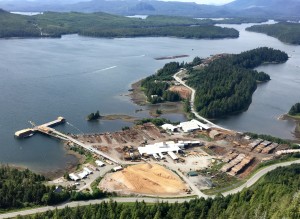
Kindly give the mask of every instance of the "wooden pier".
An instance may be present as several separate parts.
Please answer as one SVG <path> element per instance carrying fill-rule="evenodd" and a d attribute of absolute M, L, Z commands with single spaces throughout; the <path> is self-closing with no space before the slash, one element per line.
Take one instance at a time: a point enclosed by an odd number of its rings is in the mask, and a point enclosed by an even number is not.
<path fill-rule="evenodd" d="M 55 126 L 60 124 L 65 123 L 65 119 L 62 117 L 58 117 L 57 119 L 47 123 L 37 126 L 32 122 L 29 122 L 34 126 L 33 128 L 29 128 L 25 129 L 15 132 L 15 137 L 19 138 L 23 138 L 30 137 L 38 131 L 40 131 L 40 129 L 43 129 Z"/>
<path fill-rule="evenodd" d="M 94 148 L 90 145 L 85 144 L 73 138 L 58 131 L 51 127 L 64 123 L 65 123 L 65 119 L 62 117 L 58 117 L 56 120 L 31 128 L 18 131 L 14 135 L 19 138 L 29 137 L 33 135 L 34 133 L 39 132 L 58 139 L 71 142 L 91 152 L 101 156 L 117 164 L 121 163 L 120 162 L 109 156 L 98 150 Z M 31 122 L 31 124 L 35 125 L 35 124 Z"/>

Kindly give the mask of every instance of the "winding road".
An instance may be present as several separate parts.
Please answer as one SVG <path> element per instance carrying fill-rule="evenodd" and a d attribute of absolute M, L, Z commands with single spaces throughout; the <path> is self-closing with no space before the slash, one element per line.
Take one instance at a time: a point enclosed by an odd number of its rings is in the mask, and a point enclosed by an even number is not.
<path fill-rule="evenodd" d="M 177 202 L 180 203 L 192 200 L 192 198 L 178 198 L 166 199 L 162 198 L 138 197 L 125 197 L 127 198 L 117 197 L 119 198 L 105 199 L 100 199 L 96 200 L 84 201 L 69 202 L 54 206 L 48 206 L 37 208 L 26 210 L 24 210 L 2 214 L 0 214 L 0 219 L 5 218 L 9 218 L 16 217 L 19 215 L 23 216 L 28 215 L 45 212 L 49 210 L 62 209 L 66 207 L 71 207 L 84 206 L 92 204 L 98 204 L 102 202 L 115 201 L 120 203 L 129 202 L 143 201 L 149 203 L 166 202 L 173 203 Z M 293 161 L 280 163 L 269 166 L 259 171 L 255 174 L 245 183 L 239 187 L 230 191 L 222 193 L 223 197 L 228 195 L 237 193 L 241 191 L 245 188 L 247 188 L 251 186 L 259 180 L 263 176 L 269 172 L 279 167 L 283 167 L 288 166 L 294 164 L 300 164 L 300 160 Z M 203 196 L 198 196 L 205 198 L 209 197 L 214 198 L 214 196 L 208 196 L 203 194 Z"/>
<path fill-rule="evenodd" d="M 185 69 L 182 69 L 173 76 L 173 77 L 177 82 L 181 84 L 187 88 L 191 90 L 191 92 L 192 92 L 190 101 L 191 111 L 197 118 L 203 121 L 204 121 L 212 127 L 221 129 L 225 130 L 229 130 L 227 129 L 222 127 L 215 124 L 203 117 L 199 115 L 197 111 L 195 110 L 194 105 L 195 96 L 196 92 L 195 89 L 194 89 L 186 84 L 178 75 L 184 73 Z"/>

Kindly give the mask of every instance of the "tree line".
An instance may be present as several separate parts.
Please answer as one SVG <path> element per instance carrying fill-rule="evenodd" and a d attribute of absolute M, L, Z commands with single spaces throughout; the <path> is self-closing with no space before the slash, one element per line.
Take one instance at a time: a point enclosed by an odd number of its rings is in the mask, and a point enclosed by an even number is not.
<path fill-rule="evenodd" d="M 211 219 L 217 219 L 230 218 L 234 219 L 247 218 L 272 218 L 270 219 L 285 218 L 296 219 L 300 217 L 300 165 L 295 165 L 287 167 L 281 167 L 267 174 L 253 186 L 242 191 L 236 194 L 225 197 L 220 195 L 213 199 L 210 198 L 206 200 L 204 198 L 192 200 L 188 202 L 171 204 L 166 202 L 151 204 L 147 204 L 144 202 L 136 202 L 132 204 L 123 203 L 117 203 L 112 201 L 99 204 L 82 207 L 71 208 L 67 207 L 61 210 L 47 211 L 48 212 L 23 217 L 19 216 L 18 218 L 31 218 L 35 219 L 46 218 L 84 218 L 88 219 L 99 218 L 106 218 L 135 219 L 139 218 L 148 219 L 192 219 L 196 218 Z"/>
<path fill-rule="evenodd" d="M 54 191 L 57 189 L 53 186 L 45 186 L 45 177 L 37 174 L 33 173 L 27 169 L 22 171 L 8 166 L 2 165 L 0 168 L 0 211 L 3 210 L 36 206 L 39 205 L 51 205 L 59 203 L 67 200 L 70 196 L 69 192 L 65 190 L 58 192 Z"/>

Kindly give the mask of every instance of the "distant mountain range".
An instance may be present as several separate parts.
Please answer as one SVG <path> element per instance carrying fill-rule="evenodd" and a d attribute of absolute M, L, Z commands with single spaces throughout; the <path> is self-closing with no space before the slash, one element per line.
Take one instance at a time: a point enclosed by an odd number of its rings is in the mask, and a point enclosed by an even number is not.
<path fill-rule="evenodd" d="M 64 12 L 68 11 L 89 12 L 98 12 L 100 11 L 114 14 L 125 15 L 134 15 L 138 14 L 143 15 L 174 15 L 179 16 L 202 17 L 254 17 L 280 19 L 300 19 L 300 0 L 237 0 L 231 3 L 222 6 L 202 5 L 194 3 L 172 2 L 168 2 L 153 0 L 82 0 L 65 0 L 61 1 L 57 0 L 32 1 L 16 0 L 4 0 L 0 2 L 0 8 L 10 11 L 21 11 L 28 12 L 53 11 Z"/>

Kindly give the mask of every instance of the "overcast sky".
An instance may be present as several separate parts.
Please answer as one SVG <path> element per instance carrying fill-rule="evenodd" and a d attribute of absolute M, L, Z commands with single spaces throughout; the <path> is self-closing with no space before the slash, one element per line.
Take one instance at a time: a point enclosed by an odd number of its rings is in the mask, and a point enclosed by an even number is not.
<path fill-rule="evenodd" d="M 220 5 L 228 3 L 233 1 L 235 0 L 163 0 L 166 1 L 174 1 L 189 2 L 195 2 L 199 4 L 209 4 Z"/>
<path fill-rule="evenodd" d="M 162 1 L 171 1 L 188 2 L 195 2 L 199 4 L 207 4 L 220 5 L 225 4 L 236 0 L 159 0 Z M 88 0 L 73 0 L 70 2 L 90 1 Z M 41 2 L 44 0 L 26 0 L 29 1 L 41 1 Z M 0 0 L 1 1 L 14 1 L 12 0 Z M 67 0 L 61 0 L 62 2 Z"/>
<path fill-rule="evenodd" d="M 235 0 L 162 0 L 165 1 L 173 1 L 190 2 L 195 2 L 199 4 L 209 4 L 220 5 L 228 3 L 233 1 Z M 41 0 L 26 0 L 29 1 L 43 1 Z M 74 0 L 77 1 L 89 1 L 87 0 Z M 6 0 L 0 0 L 1 1 L 8 1 Z M 63 0 L 62 0 L 60 1 L 65 1 Z"/>

